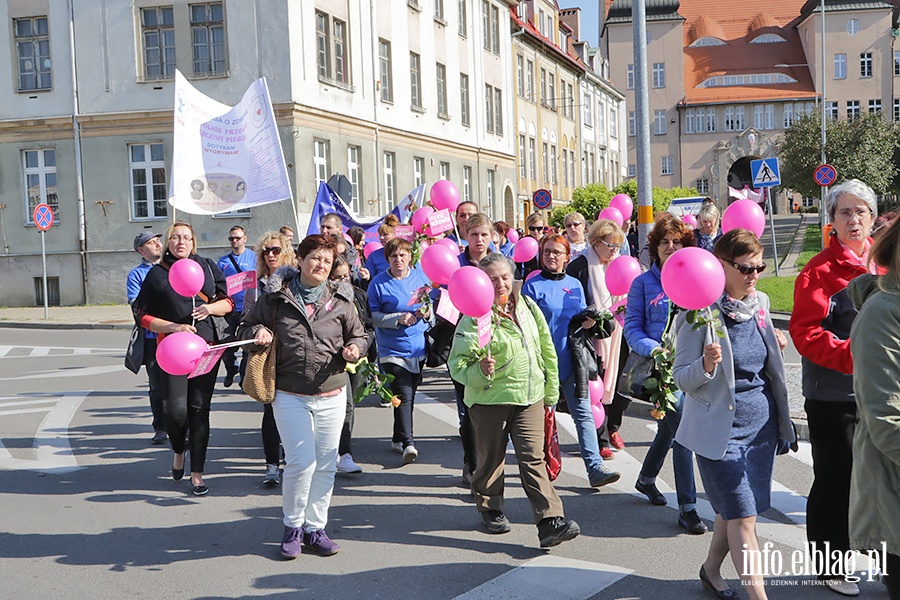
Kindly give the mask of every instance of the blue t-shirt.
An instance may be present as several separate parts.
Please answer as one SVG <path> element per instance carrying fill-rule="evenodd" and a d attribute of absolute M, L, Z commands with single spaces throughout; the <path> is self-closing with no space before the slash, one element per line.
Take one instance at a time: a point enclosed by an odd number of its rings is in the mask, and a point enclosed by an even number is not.
<path fill-rule="evenodd" d="M 554 344 L 557 351 L 559 376 L 561 383 L 572 373 L 572 356 L 569 350 L 568 327 L 571 320 L 575 315 L 587 308 L 584 291 L 580 282 L 568 274 L 558 281 L 545 278 L 542 271 L 524 283 L 522 289 L 522 293 L 534 300 L 546 318 Z"/>
<path fill-rule="evenodd" d="M 374 280 L 375 276 L 388 270 L 389 266 L 387 258 L 385 257 L 383 249 L 377 249 L 371 253 L 367 259 L 366 266 L 370 274 L 370 281 Z"/>
<path fill-rule="evenodd" d="M 417 311 L 422 303 L 410 303 L 415 291 L 423 286 L 431 287 L 431 283 L 425 274 L 418 267 L 411 269 L 409 275 L 403 279 L 397 279 L 388 271 L 383 272 L 373 278 L 367 291 L 370 311 L 388 314 Z M 425 356 L 425 334 L 429 325 L 425 319 L 419 319 L 414 325 L 395 328 L 375 327 L 378 352 L 380 356 L 398 356 L 412 358 Z"/>
<path fill-rule="evenodd" d="M 140 292 L 143 282 L 153 265 L 154 264 L 143 258 L 141 264 L 130 271 L 127 277 L 126 283 L 127 299 L 130 306 L 135 300 Z M 145 338 L 156 338 L 157 334 L 145 328 Z"/>
<path fill-rule="evenodd" d="M 219 258 L 217 265 L 226 277 L 234 275 L 238 273 L 229 257 L 233 257 L 240 268 L 240 272 L 244 272 L 256 269 L 256 253 L 246 248 L 241 254 L 237 255 L 229 253 Z M 235 303 L 235 315 L 239 315 L 243 311 L 244 291 L 240 291 L 231 296 Z"/>

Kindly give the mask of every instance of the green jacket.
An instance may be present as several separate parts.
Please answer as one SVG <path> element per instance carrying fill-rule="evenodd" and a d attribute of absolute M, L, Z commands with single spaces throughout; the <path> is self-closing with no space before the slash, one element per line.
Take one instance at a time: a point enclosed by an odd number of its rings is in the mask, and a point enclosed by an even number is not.
<path fill-rule="evenodd" d="M 556 352 L 547 323 L 540 310 L 531 299 L 520 295 L 515 312 L 519 325 L 508 318 L 493 313 L 490 351 L 496 363 L 493 377 L 484 376 L 479 363 L 488 350 L 478 346 L 477 321 L 470 317 L 463 317 L 458 324 L 451 348 L 448 364 L 451 376 L 466 387 L 464 400 L 466 405 L 530 405 L 540 401 L 549 406 L 556 405 L 560 393 Z"/>
<path fill-rule="evenodd" d="M 850 495 L 849 534 L 851 548 L 859 550 L 880 549 L 882 541 L 886 543 L 887 552 L 900 556 L 900 442 L 900 307 L 900 290 L 883 278 L 881 284 L 886 289 L 880 289 L 876 275 L 861 275 L 847 286 L 851 297 L 860 311 L 852 326 L 850 337 L 854 366 L 854 386 L 858 417 L 853 443 L 853 464 Z"/>

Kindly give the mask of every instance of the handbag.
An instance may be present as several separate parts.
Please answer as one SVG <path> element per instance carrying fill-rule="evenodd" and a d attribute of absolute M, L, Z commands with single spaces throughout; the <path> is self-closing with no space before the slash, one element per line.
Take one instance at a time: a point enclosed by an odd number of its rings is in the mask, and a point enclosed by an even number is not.
<path fill-rule="evenodd" d="M 143 363 L 144 359 L 144 330 L 141 326 L 136 324 L 133 328 L 129 341 L 125 356 L 124 363 L 126 367 L 135 374 L 138 374 Z"/>
<path fill-rule="evenodd" d="M 649 390 L 644 387 L 644 382 L 656 373 L 656 367 L 655 360 L 651 357 L 646 357 L 639 354 L 631 349 L 622 372 L 619 378 L 618 391 L 621 395 L 649 402 L 651 394 Z"/>
<path fill-rule="evenodd" d="M 551 407 L 545 405 L 544 426 L 544 452 L 546 465 L 549 479 L 553 481 L 559 476 L 562 467 L 557 425 L 555 417 L 555 410 Z"/>
<path fill-rule="evenodd" d="M 437 317 L 435 325 L 428 330 L 425 335 L 426 343 L 426 366 L 431 368 L 438 367 L 446 363 L 448 359 L 456 326 L 452 323 L 441 317 Z"/>
<path fill-rule="evenodd" d="M 274 400 L 275 392 L 276 366 L 276 357 L 277 353 L 274 347 L 276 342 L 273 336 L 272 342 L 260 350 L 250 353 L 247 363 L 245 374 L 241 381 L 241 387 L 245 393 L 260 403 L 269 404 Z"/>

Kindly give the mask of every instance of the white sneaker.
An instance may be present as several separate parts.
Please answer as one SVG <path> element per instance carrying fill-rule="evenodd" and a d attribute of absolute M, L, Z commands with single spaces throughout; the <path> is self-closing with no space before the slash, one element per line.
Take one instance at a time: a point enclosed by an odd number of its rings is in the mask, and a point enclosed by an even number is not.
<path fill-rule="evenodd" d="M 392 442 L 391 445 L 391 450 L 394 452 L 399 453 L 403 453 L 403 450 L 404 451 L 402 442 Z"/>
<path fill-rule="evenodd" d="M 262 483 L 266 485 L 276 485 L 280 483 L 281 479 L 280 469 L 279 469 L 278 465 L 272 464 L 266 464 L 266 473 L 263 479 Z"/>
<path fill-rule="evenodd" d="M 838 578 L 834 578 L 825 581 L 825 585 L 831 590 L 839 594 L 846 596 L 858 596 L 860 593 L 859 587 L 857 583 Z"/>
<path fill-rule="evenodd" d="M 342 473 L 361 473 L 362 470 L 354 461 L 351 454 L 347 453 L 340 456 L 337 465 L 337 472 Z"/>
<path fill-rule="evenodd" d="M 417 449 L 413 445 L 409 445 L 404 449 L 402 454 L 403 462 L 408 464 L 413 462 L 417 459 L 418 455 Z"/>

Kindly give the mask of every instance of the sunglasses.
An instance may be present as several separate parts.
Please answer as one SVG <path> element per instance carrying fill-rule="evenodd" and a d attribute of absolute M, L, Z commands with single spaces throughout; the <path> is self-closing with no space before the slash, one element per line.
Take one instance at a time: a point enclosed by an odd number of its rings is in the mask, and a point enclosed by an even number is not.
<path fill-rule="evenodd" d="M 275 256 L 281 255 L 280 254 L 283 248 L 279 247 L 266 247 L 264 248 L 263 249 L 263 253 L 267 255 L 267 254 L 271 254 Z"/>
<path fill-rule="evenodd" d="M 244 239 L 243 237 L 238 236 L 235 236 L 231 237 L 226 238 L 230 241 L 238 241 Z"/>
<path fill-rule="evenodd" d="M 530 226 L 529 229 L 531 231 L 541 231 L 545 228 L 542 226 Z"/>
<path fill-rule="evenodd" d="M 742 274 L 746 276 L 751 274 L 755 272 L 758 273 L 762 273 L 766 269 L 767 265 L 764 263 L 758 266 L 752 266 L 738 265 L 737 263 L 731 262 L 731 266 L 736 269 Z"/>

